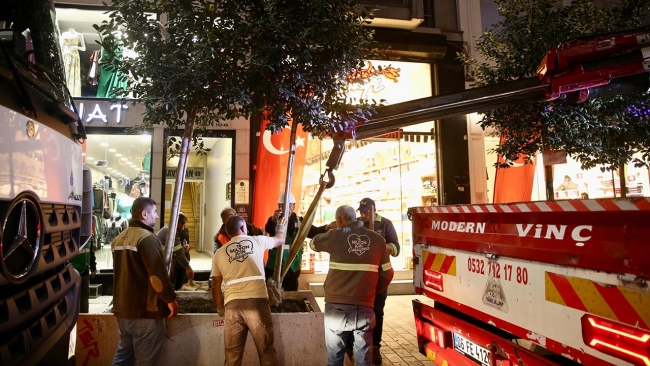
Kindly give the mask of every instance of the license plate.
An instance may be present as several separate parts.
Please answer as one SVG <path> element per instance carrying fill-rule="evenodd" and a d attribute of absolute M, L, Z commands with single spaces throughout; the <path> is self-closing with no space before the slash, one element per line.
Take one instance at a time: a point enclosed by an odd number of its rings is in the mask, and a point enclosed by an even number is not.
<path fill-rule="evenodd" d="M 489 357 L 489 351 L 485 348 L 471 341 L 460 335 L 453 333 L 454 345 L 454 349 L 460 353 L 484 366 L 490 366 Z"/>

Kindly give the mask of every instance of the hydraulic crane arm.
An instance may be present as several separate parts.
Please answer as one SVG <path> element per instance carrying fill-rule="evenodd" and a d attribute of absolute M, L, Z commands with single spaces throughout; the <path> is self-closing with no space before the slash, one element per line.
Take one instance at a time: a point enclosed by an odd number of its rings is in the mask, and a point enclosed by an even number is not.
<path fill-rule="evenodd" d="M 561 99 L 580 102 L 595 98 L 633 92 L 647 92 L 650 88 L 650 31 L 647 27 L 641 29 L 601 35 L 564 42 L 556 48 L 549 50 L 538 67 L 536 77 L 471 89 L 458 93 L 425 98 L 383 107 L 371 119 L 348 130 L 346 134 L 358 139 L 373 137 L 391 132 L 408 125 L 459 115 L 473 113 L 520 103 Z"/>
<path fill-rule="evenodd" d="M 485 111 L 491 109 L 513 104 L 541 100 L 544 96 L 546 86 L 541 84 L 536 77 L 511 82 L 466 90 L 462 92 L 414 100 L 383 107 L 368 122 L 356 125 L 356 138 L 360 139 L 377 136 L 409 125 L 453 116 Z"/>

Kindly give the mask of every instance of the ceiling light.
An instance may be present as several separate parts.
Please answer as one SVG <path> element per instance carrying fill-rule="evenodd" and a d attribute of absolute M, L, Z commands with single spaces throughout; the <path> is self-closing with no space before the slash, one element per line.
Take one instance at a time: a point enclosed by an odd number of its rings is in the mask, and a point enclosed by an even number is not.
<path fill-rule="evenodd" d="M 100 142 L 100 146 L 109 146 L 109 144 L 105 142 L 101 143 Z"/>
<path fill-rule="evenodd" d="M 87 160 L 94 160 L 94 158 L 92 157 L 87 156 L 86 159 Z"/>
<path fill-rule="evenodd" d="M 120 157 L 123 155 L 119 153 L 116 153 L 115 155 L 116 157 Z"/>
<path fill-rule="evenodd" d="M 112 149 L 107 150 L 110 152 L 116 152 L 116 149 L 110 148 Z"/>

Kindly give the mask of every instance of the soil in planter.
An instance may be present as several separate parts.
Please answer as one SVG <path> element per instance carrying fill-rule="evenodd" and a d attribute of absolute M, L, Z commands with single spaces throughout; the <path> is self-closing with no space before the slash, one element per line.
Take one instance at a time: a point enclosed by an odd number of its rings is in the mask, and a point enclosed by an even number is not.
<path fill-rule="evenodd" d="M 212 313 L 217 313 L 213 300 L 197 297 L 180 298 L 180 296 L 177 300 L 179 304 L 179 313 L 183 314 Z M 271 307 L 271 313 L 290 313 L 313 312 L 310 308 L 309 311 L 305 300 L 284 299 L 280 305 Z"/>

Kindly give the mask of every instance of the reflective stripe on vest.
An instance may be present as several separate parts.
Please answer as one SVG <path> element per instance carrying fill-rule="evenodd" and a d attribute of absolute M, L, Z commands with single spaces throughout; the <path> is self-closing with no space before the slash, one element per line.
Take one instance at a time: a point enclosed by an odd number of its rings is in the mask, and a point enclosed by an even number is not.
<path fill-rule="evenodd" d="M 265 276 L 261 275 L 257 275 L 259 276 L 252 276 L 244 277 L 225 282 L 223 286 L 227 286 L 243 282 L 251 281 L 256 280 L 265 280 Z"/>
<path fill-rule="evenodd" d="M 391 264 L 389 261 L 388 263 L 382 264 L 382 269 L 383 271 L 387 271 L 392 268 Z"/>
<path fill-rule="evenodd" d="M 137 252 L 138 250 L 136 246 L 115 246 L 113 249 L 113 251 L 118 250 L 129 250 Z"/>
<path fill-rule="evenodd" d="M 370 264 L 358 264 L 346 263 L 330 262 L 329 269 L 332 269 L 348 271 L 361 271 L 374 272 L 378 272 L 379 266 Z"/>
<path fill-rule="evenodd" d="M 173 247 L 173 252 L 177 251 L 183 248 L 184 247 L 180 244 Z"/>

